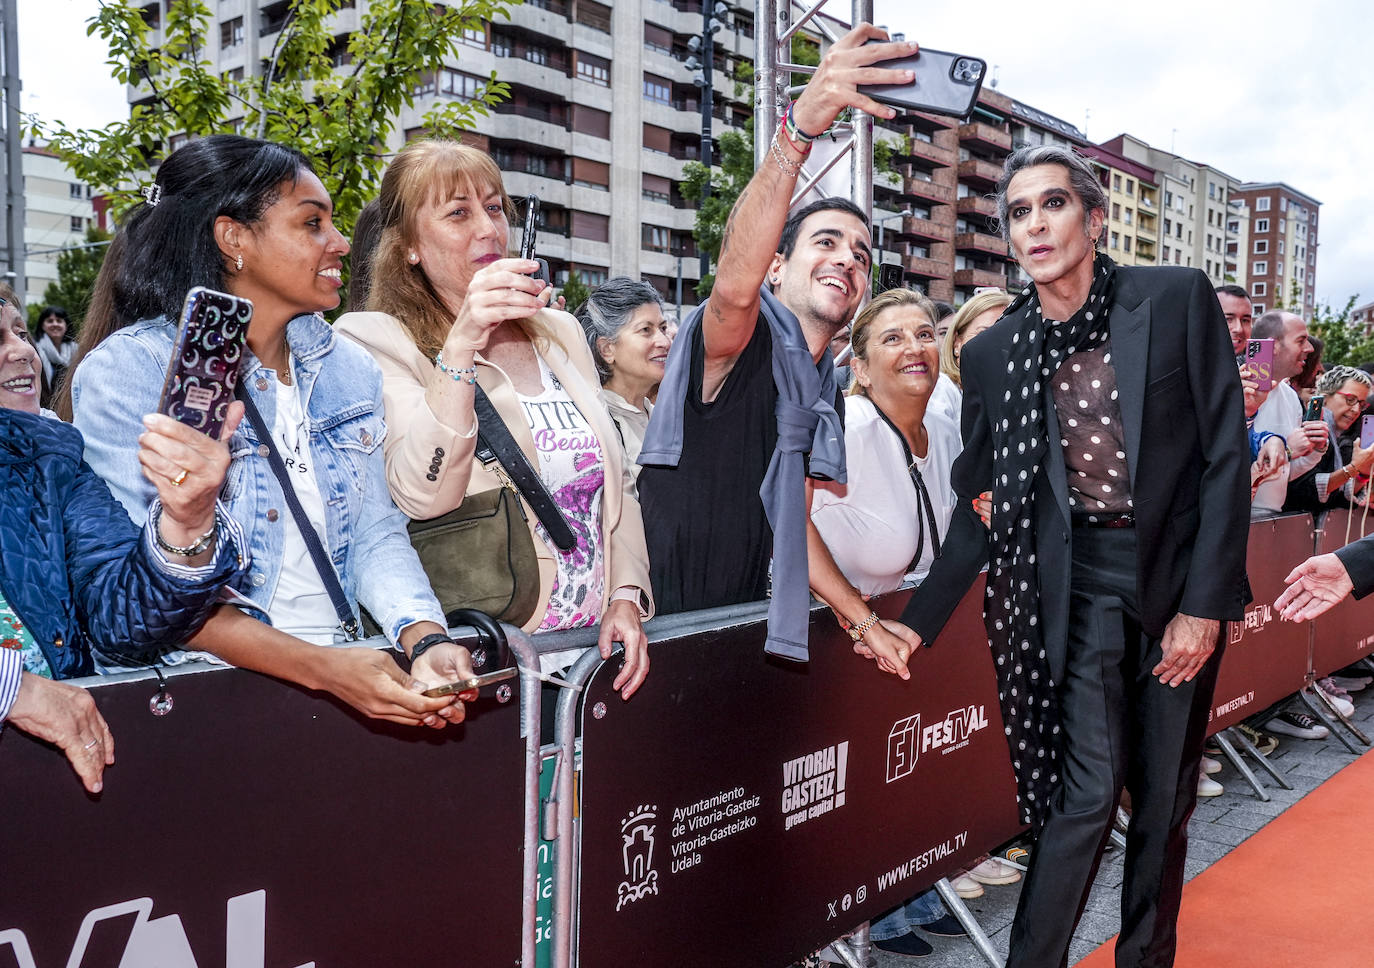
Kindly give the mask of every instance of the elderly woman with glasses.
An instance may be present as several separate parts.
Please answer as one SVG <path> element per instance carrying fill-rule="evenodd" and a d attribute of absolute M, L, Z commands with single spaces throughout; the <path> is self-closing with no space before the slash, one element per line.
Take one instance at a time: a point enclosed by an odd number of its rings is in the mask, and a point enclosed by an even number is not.
<path fill-rule="evenodd" d="M 1367 407 L 1371 389 L 1371 377 L 1362 371 L 1348 366 L 1338 365 L 1326 370 L 1316 384 L 1316 394 L 1324 397 L 1324 415 L 1333 446 L 1327 447 L 1317 466 L 1290 483 L 1283 511 L 1304 511 L 1317 512 L 1335 507 L 1348 507 L 1365 488 L 1374 464 L 1374 447 L 1361 447 L 1359 428 L 1360 418 Z M 1338 446 L 1348 434 L 1344 447 Z"/>

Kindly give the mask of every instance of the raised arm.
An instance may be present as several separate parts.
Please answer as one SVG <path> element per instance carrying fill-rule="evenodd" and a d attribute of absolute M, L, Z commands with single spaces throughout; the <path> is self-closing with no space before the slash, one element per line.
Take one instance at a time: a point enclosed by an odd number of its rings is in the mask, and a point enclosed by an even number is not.
<path fill-rule="evenodd" d="M 756 137 L 773 139 L 769 153 L 738 198 L 725 227 L 715 283 L 703 324 L 707 386 L 713 385 L 712 370 L 723 364 L 725 371 L 749 342 L 758 316 L 759 287 L 764 283 L 781 237 L 802 162 L 807 156 L 785 136 L 771 131 L 758 133 Z M 832 45 L 792 110 L 797 127 L 804 134 L 819 135 L 828 129 L 842 110 L 852 107 L 888 120 L 895 116 L 895 109 L 879 104 L 857 89 L 860 84 L 905 83 L 912 81 L 912 71 L 870 67 L 877 61 L 906 56 L 917 51 L 919 45 L 909 42 L 890 42 L 864 46 L 869 39 L 887 41 L 886 32 L 870 24 L 861 24 Z"/>

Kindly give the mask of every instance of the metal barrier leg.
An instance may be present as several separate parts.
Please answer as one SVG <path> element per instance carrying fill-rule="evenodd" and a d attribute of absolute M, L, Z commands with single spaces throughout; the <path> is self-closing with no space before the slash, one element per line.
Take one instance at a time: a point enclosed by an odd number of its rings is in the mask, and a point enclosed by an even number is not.
<path fill-rule="evenodd" d="M 1332 734 L 1337 737 L 1350 753 L 1362 753 L 1346 736 L 1338 726 L 1338 722 L 1366 746 L 1370 746 L 1370 740 L 1336 708 L 1324 691 L 1309 685 L 1299 692 L 1307 706 L 1327 725 Z M 1315 692 L 1316 699 L 1312 698 Z"/>
<path fill-rule="evenodd" d="M 1257 796 L 1263 801 L 1268 802 L 1271 798 L 1262 784 L 1232 744 L 1228 736 L 1236 737 L 1240 734 L 1228 728 L 1214 735 L 1215 739 L 1227 758 L 1252 788 Z M 1249 749 L 1256 757 L 1262 759 L 1256 749 L 1251 744 Z"/>
<path fill-rule="evenodd" d="M 576 962 L 574 926 L 576 907 L 574 867 L 575 863 L 575 778 L 577 714 L 582 686 L 602 661 L 597 649 L 590 647 L 565 674 L 566 687 L 558 697 L 555 740 L 561 751 L 561 759 L 555 792 L 556 828 L 553 968 L 571 968 Z"/>
<path fill-rule="evenodd" d="M 1286 779 L 1260 752 L 1246 734 L 1242 731 L 1228 728 L 1224 732 L 1241 747 L 1243 751 L 1249 753 L 1256 763 L 1270 775 L 1279 785 L 1288 790 L 1293 790 L 1292 785 Z"/>
<path fill-rule="evenodd" d="M 1005 961 L 994 949 L 990 940 L 973 914 L 954 890 L 948 879 L 942 878 L 934 886 L 945 904 L 964 928 L 978 952 L 992 968 L 1004 968 Z"/>
<path fill-rule="evenodd" d="M 537 924 L 539 815 L 540 811 L 539 790 L 541 710 L 540 683 L 538 677 L 539 659 L 527 636 L 520 629 L 505 624 L 502 628 L 511 653 L 516 657 L 521 673 L 521 729 L 525 744 L 524 782 L 525 788 L 522 875 L 523 882 L 522 907 L 521 965 L 534 966 Z"/>
<path fill-rule="evenodd" d="M 866 922 L 848 936 L 835 940 L 821 954 L 829 952 L 848 968 L 866 968 L 870 965 L 871 945 L 869 938 L 869 924 Z"/>

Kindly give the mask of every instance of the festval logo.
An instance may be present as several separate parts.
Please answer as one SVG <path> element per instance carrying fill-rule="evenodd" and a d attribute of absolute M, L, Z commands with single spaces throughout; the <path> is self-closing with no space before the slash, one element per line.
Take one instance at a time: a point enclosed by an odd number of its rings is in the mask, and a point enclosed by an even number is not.
<path fill-rule="evenodd" d="M 919 754 L 917 736 L 920 730 L 921 717 L 919 713 L 899 720 L 893 724 L 888 736 L 886 782 L 891 783 L 908 775 L 914 770 Z"/>

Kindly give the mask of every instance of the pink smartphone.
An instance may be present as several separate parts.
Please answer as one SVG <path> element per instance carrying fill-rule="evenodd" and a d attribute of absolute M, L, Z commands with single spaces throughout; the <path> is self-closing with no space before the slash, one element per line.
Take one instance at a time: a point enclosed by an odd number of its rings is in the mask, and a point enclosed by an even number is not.
<path fill-rule="evenodd" d="M 187 295 L 158 407 L 160 412 L 217 439 L 225 421 L 228 405 L 233 399 L 249 323 L 254 309 L 249 300 L 203 287 L 195 287 Z"/>

